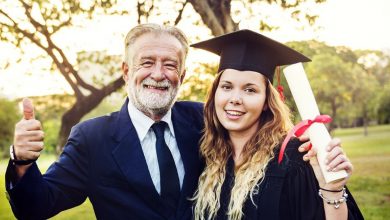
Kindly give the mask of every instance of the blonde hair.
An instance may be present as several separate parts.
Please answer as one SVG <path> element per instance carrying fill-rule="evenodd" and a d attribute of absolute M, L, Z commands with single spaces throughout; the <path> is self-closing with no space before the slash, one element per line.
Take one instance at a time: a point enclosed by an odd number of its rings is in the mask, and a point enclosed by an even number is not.
<path fill-rule="evenodd" d="M 264 178 L 265 172 L 268 164 L 274 157 L 274 150 L 292 126 L 289 109 L 281 100 L 278 93 L 269 80 L 266 80 L 266 103 L 268 107 L 261 115 L 258 121 L 259 125 L 259 130 L 245 145 L 241 154 L 243 158 L 243 162 L 240 166 L 235 168 L 235 179 L 231 194 L 227 215 L 232 220 L 242 219 L 243 215 L 242 209 L 245 202 L 248 197 L 253 201 L 253 195 L 258 193 L 260 183 Z M 233 147 L 227 131 L 218 120 L 215 109 L 215 95 L 223 70 L 215 80 L 209 92 L 204 111 L 205 123 L 205 131 L 201 141 L 200 151 L 206 162 L 206 167 L 200 177 L 198 189 L 194 197 L 195 202 L 194 215 L 195 219 L 214 219 L 220 207 L 221 202 L 220 200 L 221 188 L 226 176 L 226 165 L 229 158 L 232 154 Z"/>
<path fill-rule="evenodd" d="M 132 44 L 141 36 L 148 33 L 153 33 L 157 35 L 162 34 L 167 34 L 176 38 L 181 44 L 182 45 L 183 59 L 181 60 L 180 69 L 184 67 L 184 62 L 186 58 L 188 52 L 189 44 L 188 40 L 185 34 L 179 29 L 173 26 L 164 26 L 156 24 L 150 23 L 148 24 L 141 24 L 136 26 L 129 31 L 125 39 L 125 49 L 123 61 L 126 63 L 128 62 L 130 58 L 130 54 L 129 52 Z"/>

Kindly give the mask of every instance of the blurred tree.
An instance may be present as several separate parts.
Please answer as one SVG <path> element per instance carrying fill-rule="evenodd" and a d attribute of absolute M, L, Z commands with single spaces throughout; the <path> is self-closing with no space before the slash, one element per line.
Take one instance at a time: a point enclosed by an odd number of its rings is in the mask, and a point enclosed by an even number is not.
<path fill-rule="evenodd" d="M 214 79 L 216 75 L 218 66 L 211 64 L 200 64 L 194 71 L 195 74 L 185 78 L 184 82 L 180 89 L 179 99 L 184 100 L 196 101 L 203 102 L 206 100 L 208 90 L 211 86 Z"/>
<path fill-rule="evenodd" d="M 56 1 L 55 4 L 51 1 L 47 0 L 25 0 L 13 1 L 1 0 L 0 17 L 1 40 L 13 43 L 22 51 L 21 45 L 27 43 L 31 43 L 43 50 L 46 56 L 50 57 L 53 63 L 54 68 L 60 72 L 71 87 L 76 98 L 74 104 L 63 114 L 59 136 L 58 146 L 63 146 L 72 126 L 78 122 L 83 116 L 94 108 L 108 95 L 120 88 L 124 83 L 121 76 L 100 87 L 94 85 L 86 82 L 80 75 L 77 69 L 77 65 L 73 64 L 65 52 L 54 39 L 57 32 L 70 26 L 74 25 L 74 20 L 81 17 L 90 18 L 97 13 L 103 13 L 108 14 L 113 13 L 111 9 L 117 0 L 100 0 L 81 3 L 81 1 Z"/>
<path fill-rule="evenodd" d="M 80 60 L 73 61 L 66 48 L 62 48 L 56 38 L 56 34 L 71 27 L 75 27 L 80 19 L 91 20 L 100 15 L 129 14 L 123 6 L 123 2 L 116 0 L 65 1 L 35 0 L 0 0 L 0 34 L 1 40 L 14 44 L 22 53 L 30 53 L 30 48 L 25 46 L 31 43 L 41 49 L 42 53 L 36 56 L 50 58 L 52 62 L 52 71 L 60 72 L 74 92 L 75 100 L 71 107 L 62 115 L 61 127 L 59 133 L 58 152 L 61 151 L 72 126 L 78 122 L 82 117 L 93 109 L 108 95 L 119 89 L 124 83 L 120 76 L 114 72 L 109 71 L 111 78 L 96 86 L 96 79 L 90 82 L 81 76 L 79 64 Z M 308 11 L 303 10 L 301 6 L 307 2 L 321 3 L 326 0 L 306 0 L 284 1 L 270 0 L 264 1 L 248 0 L 242 1 L 222 0 L 178 0 L 170 2 L 154 0 L 138 0 L 136 9 L 138 14 L 137 19 L 138 23 L 147 22 L 150 15 L 158 15 L 162 7 L 171 7 L 175 13 L 170 13 L 169 18 L 164 18 L 163 23 L 178 24 L 181 20 L 186 6 L 191 4 L 194 10 L 199 14 L 202 21 L 211 31 L 212 35 L 220 35 L 238 29 L 238 22 L 232 18 L 242 12 L 259 15 L 259 11 L 253 11 L 251 6 L 263 4 L 275 5 L 291 14 L 292 18 L 302 23 L 306 22 L 311 25 L 315 22 L 317 15 L 313 15 Z M 259 25 L 260 30 L 270 30 L 274 27 L 268 24 L 266 20 L 260 20 Z M 232 11 L 232 3 L 239 6 Z M 101 62 L 102 58 L 98 58 L 94 61 Z M 128 4 L 133 4 L 129 0 Z M 199 20 L 196 24 L 200 24 Z"/>
<path fill-rule="evenodd" d="M 12 102 L 7 100 L 0 97 L 0 138 L 0 158 L 2 158 L 9 155 L 9 147 L 10 145 L 13 141 L 13 136 L 15 123 L 19 120 L 20 120 L 21 116 L 19 113 L 16 102 Z"/>
<path fill-rule="evenodd" d="M 380 51 L 361 50 L 363 51 L 355 51 L 358 55 L 358 61 L 361 65 L 372 78 L 376 79 L 377 84 L 374 85 L 373 92 L 375 94 L 370 100 L 372 105 L 375 106 L 374 114 L 376 114 L 378 123 L 390 123 L 390 54 Z"/>
<path fill-rule="evenodd" d="M 390 124 L 390 86 L 388 83 L 382 91 L 381 94 L 379 93 L 380 100 L 377 112 L 378 112 L 378 123 L 383 124 Z"/>
<path fill-rule="evenodd" d="M 332 129 L 336 127 L 363 126 L 367 127 L 369 121 L 376 118 L 378 106 L 382 102 L 380 98 L 383 90 L 384 91 L 381 80 L 386 80 L 386 66 L 387 62 L 384 55 L 378 51 L 353 51 L 345 47 L 332 47 L 320 42 L 314 41 L 308 41 L 304 42 L 291 42 L 287 44 L 297 50 L 312 58 L 312 62 L 307 63 L 305 68 L 321 112 L 331 115 L 334 120 L 330 127 Z M 377 57 L 375 59 L 366 57 L 374 53 Z M 288 98 L 290 95 L 289 90 L 287 86 L 286 92 Z M 378 65 L 379 62 L 382 66 Z"/>
<path fill-rule="evenodd" d="M 190 4 L 195 11 L 200 15 L 200 18 L 204 25 L 208 27 L 213 35 L 216 36 L 231 32 L 238 29 L 240 21 L 237 21 L 241 15 L 246 14 L 251 17 L 259 15 L 258 30 L 272 30 L 279 27 L 270 24 L 266 18 L 261 16 L 265 11 L 267 5 L 275 6 L 289 14 L 292 19 L 298 21 L 301 25 L 303 24 L 314 25 L 318 16 L 307 9 L 307 3 L 321 4 L 327 0 L 295 0 L 291 1 L 269 0 L 186 0 L 173 0 L 171 6 L 174 11 L 177 11 L 176 16 L 163 22 L 173 25 L 177 25 L 181 21 L 185 8 Z M 166 1 L 158 0 L 137 0 L 138 22 L 147 22 L 149 17 L 155 14 L 160 16 L 159 12 L 164 6 L 164 8 L 168 7 Z M 254 8 L 259 9 L 264 11 L 254 10 Z"/>
<path fill-rule="evenodd" d="M 354 65 L 352 71 L 352 75 L 354 83 L 354 87 L 352 89 L 352 102 L 355 109 L 356 107 L 356 114 L 354 118 L 361 119 L 361 125 L 358 126 L 363 125 L 364 129 L 364 135 L 367 136 L 368 134 L 367 126 L 368 128 L 369 119 L 375 117 L 375 103 L 379 100 L 375 99 L 376 94 L 375 94 L 378 89 L 379 84 L 375 77 L 367 72 L 359 65 Z M 352 108 L 349 105 L 348 109 Z"/>
<path fill-rule="evenodd" d="M 336 123 L 338 118 L 338 110 L 344 105 L 351 102 L 352 94 L 351 89 L 354 82 L 350 80 L 345 80 L 350 78 L 351 66 L 344 62 L 340 57 L 326 53 L 323 53 L 316 55 L 312 58 L 312 62 L 308 64 L 306 69 L 310 83 L 313 88 L 321 112 L 329 112 L 334 119 L 330 125 L 330 130 L 336 127 Z"/>

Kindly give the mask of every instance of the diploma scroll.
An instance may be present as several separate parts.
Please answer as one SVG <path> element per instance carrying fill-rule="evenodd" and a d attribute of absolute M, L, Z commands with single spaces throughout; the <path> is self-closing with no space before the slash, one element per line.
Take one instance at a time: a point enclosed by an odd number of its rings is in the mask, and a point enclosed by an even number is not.
<path fill-rule="evenodd" d="M 316 101 L 308 80 L 306 76 L 305 72 L 301 63 L 297 63 L 289 66 L 284 69 L 284 74 L 286 78 L 294 99 L 299 111 L 302 120 L 310 119 L 311 120 L 320 114 Z M 325 161 L 327 153 L 326 148 L 331 139 L 330 135 L 326 128 L 324 124 L 320 123 L 313 123 L 308 130 L 308 133 L 313 146 L 317 149 L 317 156 L 320 167 L 326 182 L 327 183 L 341 179 L 346 177 L 347 175 L 345 170 L 334 172 L 328 172 L 326 169 Z"/>

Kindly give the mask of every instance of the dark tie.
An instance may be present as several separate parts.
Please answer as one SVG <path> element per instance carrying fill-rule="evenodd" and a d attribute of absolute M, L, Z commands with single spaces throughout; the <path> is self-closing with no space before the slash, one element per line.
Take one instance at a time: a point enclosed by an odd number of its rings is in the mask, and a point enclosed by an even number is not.
<path fill-rule="evenodd" d="M 152 125 L 152 128 L 156 136 L 156 149 L 160 173 L 161 192 L 160 195 L 164 202 L 174 210 L 176 210 L 177 205 L 180 197 L 180 186 L 179 179 L 177 171 L 174 160 L 170 151 L 165 141 L 164 136 L 164 129 L 167 124 L 163 120 Z"/>

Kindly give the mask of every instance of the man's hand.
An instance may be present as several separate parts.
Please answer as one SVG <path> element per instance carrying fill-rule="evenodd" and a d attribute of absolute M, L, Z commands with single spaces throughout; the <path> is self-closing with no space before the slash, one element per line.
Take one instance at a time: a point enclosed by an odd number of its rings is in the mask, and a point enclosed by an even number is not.
<path fill-rule="evenodd" d="M 44 145 L 43 143 L 44 135 L 41 124 L 38 120 L 35 120 L 34 112 L 34 108 L 31 101 L 27 98 L 23 98 L 23 116 L 22 120 L 17 123 L 15 127 L 14 140 L 13 144 L 14 146 L 15 160 L 35 160 L 39 157 Z M 24 165 L 18 165 L 17 168 L 21 168 L 24 172 L 31 164 L 23 166 Z M 25 174 L 23 172 L 19 174 Z"/>

